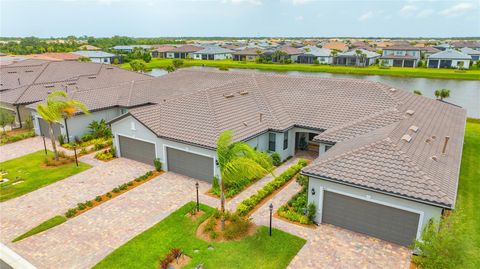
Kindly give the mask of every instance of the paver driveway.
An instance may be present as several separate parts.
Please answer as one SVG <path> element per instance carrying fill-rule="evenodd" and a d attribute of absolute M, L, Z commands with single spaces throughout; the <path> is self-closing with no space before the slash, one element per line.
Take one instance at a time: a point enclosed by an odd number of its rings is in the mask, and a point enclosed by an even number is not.
<path fill-rule="evenodd" d="M 355 268 L 375 268 L 382 269 L 387 268 L 391 269 L 400 268 L 404 269 L 409 268 L 410 258 L 410 252 L 407 248 L 341 228 L 326 224 L 320 225 L 314 229 L 301 226 L 287 222 L 278 218 L 274 218 L 273 222 L 273 226 L 282 230 L 307 239 L 307 243 L 305 245 L 292 261 L 288 268 L 316 269 L 321 268 L 342 268 L 346 269 Z M 296 193 L 302 188 L 296 182 L 292 182 L 255 212 L 252 216 L 256 224 L 269 226 L 269 210 L 268 206 L 272 203 L 276 209 L 284 204 Z"/>
<path fill-rule="evenodd" d="M 0 162 L 2 162 L 23 156 L 24 155 L 38 151 L 44 149 L 43 138 L 38 136 L 36 137 L 30 138 L 0 146 Z M 47 144 L 47 148 L 49 149 L 52 147 Z M 51 141 L 46 140 L 47 143 Z"/>
<path fill-rule="evenodd" d="M 94 166 L 87 170 L 19 197 L 0 203 L 0 210 L 1 214 L 0 223 L 0 240 L 4 243 L 8 244 L 12 239 L 34 227 L 40 223 L 58 214 L 62 214 L 69 208 L 74 207 L 77 203 L 92 199 L 96 196 L 107 192 L 117 186 L 143 174 L 148 171 L 154 169 L 151 166 L 127 159 L 121 158 L 107 162 L 103 162 L 93 159 L 93 153 L 80 158 L 80 159 Z"/>
<path fill-rule="evenodd" d="M 58 226 L 44 232 L 10 245 L 12 249 L 40 268 L 90 268 L 116 248 L 122 245 L 132 238 L 155 224 L 186 203 L 195 199 L 195 180 L 173 173 L 167 172 L 154 179 L 111 200 L 93 209 Z M 200 182 L 200 191 L 205 192 L 210 186 L 205 183 Z"/>

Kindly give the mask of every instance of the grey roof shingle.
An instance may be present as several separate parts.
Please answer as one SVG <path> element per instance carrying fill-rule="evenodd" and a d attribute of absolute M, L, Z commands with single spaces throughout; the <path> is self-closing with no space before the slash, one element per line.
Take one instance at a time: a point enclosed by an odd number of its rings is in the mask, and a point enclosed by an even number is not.
<path fill-rule="evenodd" d="M 430 59 L 454 59 L 471 60 L 471 56 L 458 51 L 453 49 L 446 49 L 445 51 L 441 51 L 433 54 L 428 57 Z"/>

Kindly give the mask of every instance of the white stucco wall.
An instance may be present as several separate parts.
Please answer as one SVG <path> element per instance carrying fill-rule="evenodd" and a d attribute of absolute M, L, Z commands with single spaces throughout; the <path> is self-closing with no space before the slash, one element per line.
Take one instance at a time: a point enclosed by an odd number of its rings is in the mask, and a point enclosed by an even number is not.
<path fill-rule="evenodd" d="M 383 194 L 371 191 L 349 186 L 324 180 L 319 178 L 309 177 L 308 196 L 308 203 L 314 203 L 317 209 L 316 216 L 316 222 L 321 223 L 322 212 L 323 192 L 326 191 L 338 192 L 344 195 L 346 194 L 355 198 L 359 198 L 371 202 L 375 202 L 405 210 L 414 212 L 420 214 L 420 218 L 419 227 L 417 231 L 417 237 L 418 239 L 424 227 L 428 224 L 428 220 L 432 218 L 436 220 L 440 219 L 442 212 L 442 208 L 431 205 Z M 315 195 L 312 195 L 311 189 L 315 189 Z"/>

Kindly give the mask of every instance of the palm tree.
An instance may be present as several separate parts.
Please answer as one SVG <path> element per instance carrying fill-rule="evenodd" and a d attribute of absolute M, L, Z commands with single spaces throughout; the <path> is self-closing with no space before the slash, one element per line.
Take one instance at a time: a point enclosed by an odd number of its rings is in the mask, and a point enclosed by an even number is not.
<path fill-rule="evenodd" d="M 224 193 L 226 184 L 229 185 L 235 182 L 236 179 L 241 178 L 257 178 L 269 172 L 271 173 L 273 167 L 271 159 L 266 153 L 256 151 L 249 145 L 243 142 L 233 142 L 233 131 L 223 131 L 220 135 L 217 141 L 217 158 L 221 179 L 220 185 L 221 197 L 221 215 L 222 213 L 221 223 L 222 231 L 224 228 L 224 224 L 225 220 L 224 216 L 225 212 L 225 197 Z"/>
<path fill-rule="evenodd" d="M 444 89 L 437 90 L 436 89 L 434 93 L 436 97 L 436 98 L 440 100 L 441 101 L 443 101 L 444 98 L 446 98 L 450 97 L 450 90 L 448 89 L 442 88 Z"/>
<path fill-rule="evenodd" d="M 46 104 L 39 104 L 37 107 L 37 112 L 48 124 L 51 141 L 55 156 L 55 160 L 58 160 L 58 156 L 53 129 L 53 124 L 58 123 L 63 119 L 66 119 L 71 117 L 80 110 L 86 114 L 90 114 L 87 108 L 82 102 L 75 100 L 69 98 L 66 92 L 62 91 L 54 91 L 47 96 Z"/>

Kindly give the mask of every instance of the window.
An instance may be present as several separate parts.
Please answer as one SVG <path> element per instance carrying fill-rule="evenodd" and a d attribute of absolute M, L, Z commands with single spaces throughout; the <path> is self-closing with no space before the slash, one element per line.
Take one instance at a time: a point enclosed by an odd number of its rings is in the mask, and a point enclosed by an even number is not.
<path fill-rule="evenodd" d="M 122 115 L 128 112 L 127 109 L 123 108 L 121 108 L 120 112 Z"/>
<path fill-rule="evenodd" d="M 276 134 L 274 133 L 269 133 L 269 151 L 275 151 L 276 147 Z"/>
<path fill-rule="evenodd" d="M 309 141 L 313 141 L 314 137 L 318 135 L 315 133 L 309 133 L 308 137 L 309 135 L 308 139 Z"/>
<path fill-rule="evenodd" d="M 283 136 L 284 134 L 283 146 L 283 150 L 286 150 L 288 147 L 288 131 L 286 132 L 284 132 Z"/>

